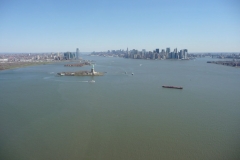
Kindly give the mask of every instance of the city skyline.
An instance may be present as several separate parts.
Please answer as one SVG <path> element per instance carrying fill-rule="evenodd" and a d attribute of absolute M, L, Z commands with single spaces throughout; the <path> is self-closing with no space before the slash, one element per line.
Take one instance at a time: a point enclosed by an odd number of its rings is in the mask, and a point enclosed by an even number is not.
<path fill-rule="evenodd" d="M 90 1 L 45 1 L 47 0 L 33 2 L 26 0 L 24 1 L 1 1 L 0 6 L 1 12 L 0 16 L 2 25 L 0 25 L 0 52 L 13 53 L 58 52 L 63 52 L 79 48 L 80 52 L 103 51 L 128 48 L 140 50 L 145 49 L 150 51 L 157 48 L 161 49 L 167 46 L 171 48 L 188 48 L 189 52 L 240 52 L 240 10 L 239 12 L 240 2 L 236 0 L 230 0 L 196 1 L 184 0 L 180 2 L 174 0 L 170 2 L 165 0 L 159 1 L 155 0 L 147 1 L 143 0 L 135 1 L 111 1 L 107 0 L 99 1 L 94 0 Z"/>

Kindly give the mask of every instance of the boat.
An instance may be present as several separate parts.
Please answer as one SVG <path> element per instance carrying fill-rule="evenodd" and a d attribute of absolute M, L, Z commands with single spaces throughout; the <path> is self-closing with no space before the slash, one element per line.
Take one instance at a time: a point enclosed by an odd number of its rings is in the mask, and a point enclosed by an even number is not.
<path fill-rule="evenodd" d="M 164 88 L 168 88 L 179 89 L 183 89 L 183 87 L 171 86 L 167 86 L 163 85 L 162 87 Z"/>
<path fill-rule="evenodd" d="M 131 74 L 134 75 L 134 73 Z"/>
<path fill-rule="evenodd" d="M 95 82 L 94 80 L 92 80 L 88 82 L 92 83 L 96 83 Z"/>

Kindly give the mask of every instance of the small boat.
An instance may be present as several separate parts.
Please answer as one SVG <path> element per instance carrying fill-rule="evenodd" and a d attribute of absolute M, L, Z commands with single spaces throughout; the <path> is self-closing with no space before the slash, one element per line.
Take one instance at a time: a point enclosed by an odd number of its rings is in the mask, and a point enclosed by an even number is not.
<path fill-rule="evenodd" d="M 168 88 L 179 89 L 183 89 L 183 87 L 170 86 L 166 86 L 165 85 L 161 86 L 164 88 Z"/>
<path fill-rule="evenodd" d="M 134 75 L 134 73 L 131 74 Z"/>
<path fill-rule="evenodd" d="M 92 80 L 88 82 L 92 83 L 96 83 L 95 82 L 94 80 Z"/>

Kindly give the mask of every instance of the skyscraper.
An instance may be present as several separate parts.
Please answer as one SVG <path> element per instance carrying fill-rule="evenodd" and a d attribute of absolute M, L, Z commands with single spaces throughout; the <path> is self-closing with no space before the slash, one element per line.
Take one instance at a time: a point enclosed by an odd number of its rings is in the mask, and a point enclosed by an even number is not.
<path fill-rule="evenodd" d="M 79 59 L 79 49 L 77 47 L 76 52 L 76 59 Z"/>
<path fill-rule="evenodd" d="M 169 54 L 170 52 L 170 48 L 166 48 L 166 53 Z"/>
<path fill-rule="evenodd" d="M 175 48 L 174 51 L 174 53 L 177 53 L 177 48 Z"/>
<path fill-rule="evenodd" d="M 188 55 L 188 50 L 187 49 L 183 49 L 183 53 L 184 59 L 187 59 Z"/>
<path fill-rule="evenodd" d="M 164 55 L 165 55 L 165 51 L 166 50 L 162 49 L 161 54 Z"/>
<path fill-rule="evenodd" d="M 144 49 L 142 49 L 142 58 L 146 58 L 146 50 Z"/>

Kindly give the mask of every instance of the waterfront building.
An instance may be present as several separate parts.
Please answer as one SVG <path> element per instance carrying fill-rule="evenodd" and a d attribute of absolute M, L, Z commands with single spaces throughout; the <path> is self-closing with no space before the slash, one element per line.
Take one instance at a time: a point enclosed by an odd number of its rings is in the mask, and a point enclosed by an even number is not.
<path fill-rule="evenodd" d="M 156 52 L 157 53 L 159 53 L 159 49 L 157 47 Z"/>
<path fill-rule="evenodd" d="M 146 50 L 144 49 L 142 49 L 142 58 L 146 58 Z"/>
<path fill-rule="evenodd" d="M 174 51 L 174 53 L 177 53 L 177 48 L 175 48 Z"/>
<path fill-rule="evenodd" d="M 133 57 L 133 59 L 137 59 L 137 54 L 134 54 Z"/>
<path fill-rule="evenodd" d="M 76 52 L 76 59 L 79 59 L 79 49 L 77 47 Z"/>
<path fill-rule="evenodd" d="M 178 54 L 177 49 L 176 47 L 172 53 L 171 51 L 171 59 L 175 59 L 178 58 Z"/>
<path fill-rule="evenodd" d="M 182 50 L 184 51 L 184 59 L 187 59 L 188 57 L 188 50 L 186 49 Z"/>
<path fill-rule="evenodd" d="M 64 59 L 68 60 L 70 56 L 69 55 L 70 53 L 69 52 L 65 52 L 64 55 Z"/>
<path fill-rule="evenodd" d="M 153 61 L 155 58 L 156 53 L 154 52 L 152 56 Z"/>
<path fill-rule="evenodd" d="M 183 50 L 180 50 L 179 54 L 179 58 L 182 59 L 184 58 L 183 54 Z"/>
<path fill-rule="evenodd" d="M 170 48 L 166 48 L 166 53 L 169 54 L 170 52 Z"/>
<path fill-rule="evenodd" d="M 171 58 L 170 53 L 170 48 L 166 48 L 166 58 Z"/>
<path fill-rule="evenodd" d="M 75 53 L 69 52 L 65 52 L 64 55 L 64 59 L 69 60 L 76 58 L 75 57 Z"/>
<path fill-rule="evenodd" d="M 171 52 L 171 59 L 175 59 L 176 58 L 175 53 L 176 52 Z"/>
<path fill-rule="evenodd" d="M 162 56 L 163 55 L 165 55 L 165 50 L 163 48 L 161 51 Z"/>
<path fill-rule="evenodd" d="M 179 58 L 182 59 L 187 59 L 188 55 L 188 50 L 187 49 L 183 49 L 181 50 L 180 50 L 179 54 Z"/>

